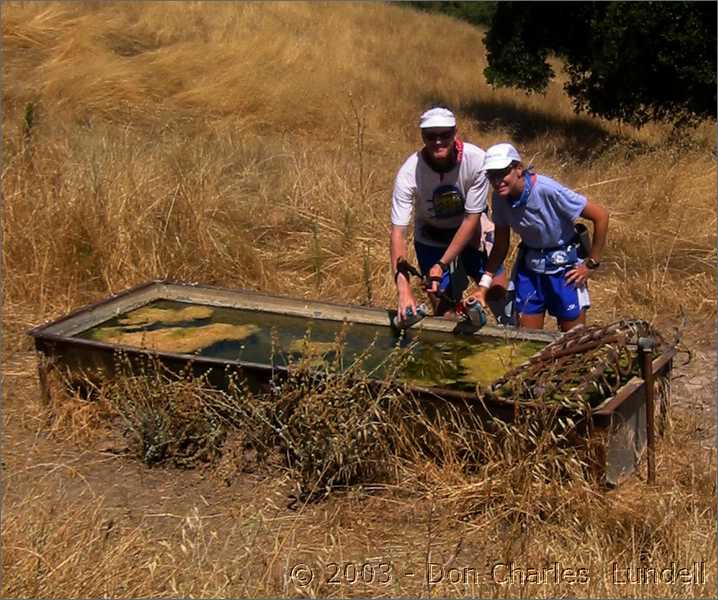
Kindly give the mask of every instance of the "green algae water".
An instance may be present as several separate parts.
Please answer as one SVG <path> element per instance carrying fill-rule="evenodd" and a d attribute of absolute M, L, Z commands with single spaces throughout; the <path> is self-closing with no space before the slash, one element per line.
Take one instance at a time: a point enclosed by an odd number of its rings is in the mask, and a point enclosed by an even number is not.
<path fill-rule="evenodd" d="M 420 327 L 407 330 L 400 337 L 392 328 L 283 315 L 272 313 L 159 300 L 114 318 L 82 333 L 78 337 L 161 352 L 183 353 L 234 361 L 286 365 L 301 360 L 310 360 L 320 364 L 324 361 L 335 361 L 340 347 L 341 364 L 349 365 L 359 360 L 363 369 L 378 379 L 388 376 L 391 363 L 388 358 L 397 347 L 405 348 L 409 355 L 397 375 L 401 381 L 418 386 L 466 390 L 473 390 L 477 384 L 488 385 L 511 368 L 523 362 L 543 347 L 543 343 L 517 340 L 499 340 L 474 336 L 456 336 L 449 333 L 424 331 Z"/>

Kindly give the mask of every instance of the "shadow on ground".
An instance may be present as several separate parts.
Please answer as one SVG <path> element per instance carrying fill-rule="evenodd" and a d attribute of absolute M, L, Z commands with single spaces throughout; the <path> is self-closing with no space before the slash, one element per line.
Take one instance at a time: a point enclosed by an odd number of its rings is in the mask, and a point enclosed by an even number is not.
<path fill-rule="evenodd" d="M 510 130 L 512 140 L 519 145 L 524 145 L 542 137 L 558 137 L 562 142 L 556 146 L 556 153 L 558 157 L 580 162 L 589 161 L 616 144 L 629 145 L 633 151 L 645 150 L 644 146 L 629 138 L 611 133 L 585 116 L 576 116 L 565 119 L 559 119 L 543 111 L 527 110 L 507 103 L 490 101 L 476 101 L 462 107 L 462 110 L 471 115 L 477 122 L 480 128 L 488 130 L 498 128 Z"/>
<path fill-rule="evenodd" d="M 649 146 L 630 137 L 612 133 L 586 116 L 577 115 L 566 118 L 558 118 L 544 111 L 521 108 L 509 103 L 490 100 L 476 100 L 454 107 L 469 115 L 475 120 L 480 130 L 504 129 L 510 132 L 510 140 L 520 146 L 527 144 L 539 138 L 547 137 L 559 140 L 555 147 L 556 156 L 560 159 L 582 162 L 590 161 L 611 148 L 619 145 L 631 154 L 640 154 L 650 150 Z M 448 100 L 432 98 L 427 104 L 440 104 Z"/>

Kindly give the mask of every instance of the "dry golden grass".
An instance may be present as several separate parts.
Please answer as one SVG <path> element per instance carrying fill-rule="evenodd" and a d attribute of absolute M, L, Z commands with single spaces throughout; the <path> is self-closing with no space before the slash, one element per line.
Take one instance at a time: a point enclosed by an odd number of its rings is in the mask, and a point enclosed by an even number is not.
<path fill-rule="evenodd" d="M 482 78 L 481 33 L 463 24 L 380 4 L 220 3 L 208 10 L 200 3 L 127 3 L 105 4 L 9 3 L 4 7 L 5 262 L 8 306 L 28 311 L 25 324 L 144 279 L 163 276 L 364 302 L 370 286 L 373 303 L 392 304 L 393 289 L 385 267 L 388 199 L 396 166 L 417 143 L 415 117 L 429 100 L 446 101 L 459 110 L 465 136 L 485 146 L 510 135 L 538 169 L 580 189 L 612 210 L 611 237 L 605 268 L 593 286 L 599 317 L 632 314 L 650 319 L 680 310 L 710 317 L 714 316 L 715 204 L 714 127 L 709 124 L 674 141 L 666 128 L 616 133 L 618 127 L 574 114 L 557 84 L 544 98 L 488 89 Z M 33 126 L 26 125 L 25 112 L 30 102 L 34 108 Z M 435 29 L 452 31 L 436 44 Z"/>
<path fill-rule="evenodd" d="M 125 458 L 89 451 L 86 439 L 77 449 L 47 458 L 46 418 L 66 410 L 66 400 L 44 413 L 35 407 L 14 407 L 5 419 L 36 418 L 37 423 L 24 423 L 25 443 L 7 448 L 9 498 L 5 500 L 3 527 L 4 597 L 196 597 L 323 596 L 554 597 L 568 594 L 579 597 L 715 597 L 715 449 L 705 450 L 693 437 L 700 422 L 695 415 L 678 414 L 658 446 L 657 484 L 652 487 L 637 477 L 616 491 L 600 491 L 579 475 L 567 473 L 561 481 L 532 476 L 541 462 L 552 458 L 499 452 L 472 474 L 456 451 L 463 443 L 440 425 L 433 429 L 439 463 L 406 453 L 413 441 L 403 436 L 403 458 L 382 464 L 394 477 L 357 486 L 313 505 L 299 502 L 294 512 L 285 509 L 292 473 L 275 467 L 264 477 L 240 478 L 242 452 L 232 454 L 232 465 L 221 464 L 201 475 L 237 483 L 230 489 L 203 481 L 195 471 L 147 471 Z M 106 424 L 107 401 L 80 412 L 77 398 L 71 404 L 78 423 L 52 423 L 56 441 L 64 434 L 77 436 L 79 422 Z M 169 394 L 174 387 L 176 405 L 210 400 L 209 391 L 176 382 L 153 386 L 145 398 Z M 694 569 L 692 583 L 652 582 L 649 570 L 673 567 Z M 21 397 L 31 397 L 33 384 L 27 394 L 16 384 L 10 390 Z M 312 569 L 312 581 L 303 578 L 302 564 Z M 315 416 L 307 415 L 315 427 L 327 426 Z M 134 387 L 133 398 L 143 384 L 119 381 Z M 492 452 L 490 443 L 481 452 Z"/>
<path fill-rule="evenodd" d="M 685 314 L 695 342 L 714 344 L 715 315 L 716 207 L 715 122 L 682 133 L 654 124 L 639 131 L 572 113 L 558 82 L 542 97 L 489 88 L 484 81 L 482 32 L 453 20 L 380 3 L 3 2 L 3 303 L 5 392 L 4 437 L 10 441 L 3 514 L 3 597 L 355 595 L 616 596 L 715 596 L 715 453 L 700 448 L 694 419 L 681 416 L 659 450 L 659 484 L 650 490 L 640 481 L 606 495 L 583 487 L 518 486 L 519 468 L 496 469 L 488 492 L 480 475 L 466 475 L 461 465 L 410 463 L 397 467 L 397 483 L 372 496 L 358 490 L 292 514 L 285 511 L 286 480 L 254 482 L 253 494 L 184 504 L 169 517 L 150 517 L 152 502 L 128 501 L 125 514 L 104 496 L 110 484 L 89 481 L 80 495 L 70 483 L 126 463 L 85 464 L 85 453 L 94 430 L 103 430 L 104 416 L 76 398 L 48 418 L 38 407 L 27 327 L 147 279 L 164 277 L 344 302 L 393 306 L 394 290 L 388 268 L 389 197 L 396 168 L 417 145 L 416 117 L 430 102 L 446 102 L 456 109 L 464 138 L 484 146 L 511 138 L 538 169 L 609 207 L 611 222 L 604 265 L 592 283 L 592 321 L 631 316 L 669 327 Z M 532 567 L 558 562 L 567 567 L 588 566 L 594 576 L 586 586 L 469 584 L 429 586 L 425 578 L 400 576 L 383 586 L 315 581 L 308 587 L 294 587 L 287 574 L 294 563 L 389 562 L 420 572 L 426 563 L 484 569 L 484 559 Z M 696 586 L 612 584 L 605 565 L 685 565 L 704 560 L 708 582 Z M 46 458 L 59 447 L 71 458 Z"/>

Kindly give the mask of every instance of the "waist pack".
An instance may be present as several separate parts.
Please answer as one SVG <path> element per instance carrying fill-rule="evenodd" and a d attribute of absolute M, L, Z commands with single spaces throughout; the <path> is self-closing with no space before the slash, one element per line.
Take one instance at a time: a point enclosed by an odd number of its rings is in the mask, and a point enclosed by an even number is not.
<path fill-rule="evenodd" d="M 545 263 L 547 269 L 561 268 L 570 266 L 576 264 L 578 260 L 578 247 L 575 243 L 561 248 L 553 249 L 544 249 L 540 251 Z"/>
<path fill-rule="evenodd" d="M 585 225 L 578 223 L 575 226 L 575 233 L 572 239 L 566 245 L 548 248 L 535 248 L 525 247 L 526 258 L 525 263 L 530 269 L 532 263 L 541 265 L 541 270 L 549 272 L 555 272 L 574 265 L 581 259 L 585 259 L 590 254 L 591 248 L 591 242 L 589 233 Z"/>
<path fill-rule="evenodd" d="M 574 265 L 578 262 L 578 246 L 574 244 L 570 244 L 562 247 L 544 248 L 545 249 L 526 247 L 524 251 L 524 264 L 529 270 L 539 273 L 556 273 L 561 271 Z"/>

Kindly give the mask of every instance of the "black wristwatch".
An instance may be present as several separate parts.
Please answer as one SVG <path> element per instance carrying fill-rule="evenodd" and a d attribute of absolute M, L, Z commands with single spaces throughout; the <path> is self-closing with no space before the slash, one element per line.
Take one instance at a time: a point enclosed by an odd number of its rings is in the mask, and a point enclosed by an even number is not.
<path fill-rule="evenodd" d="M 596 269 L 600 266 L 600 262 L 597 260 L 593 258 L 589 257 L 585 262 L 587 268 L 592 270 Z"/>
<path fill-rule="evenodd" d="M 436 264 L 440 266 L 442 270 L 443 273 L 446 273 L 449 269 L 448 265 L 443 262 L 444 261 L 439 260 Z"/>

